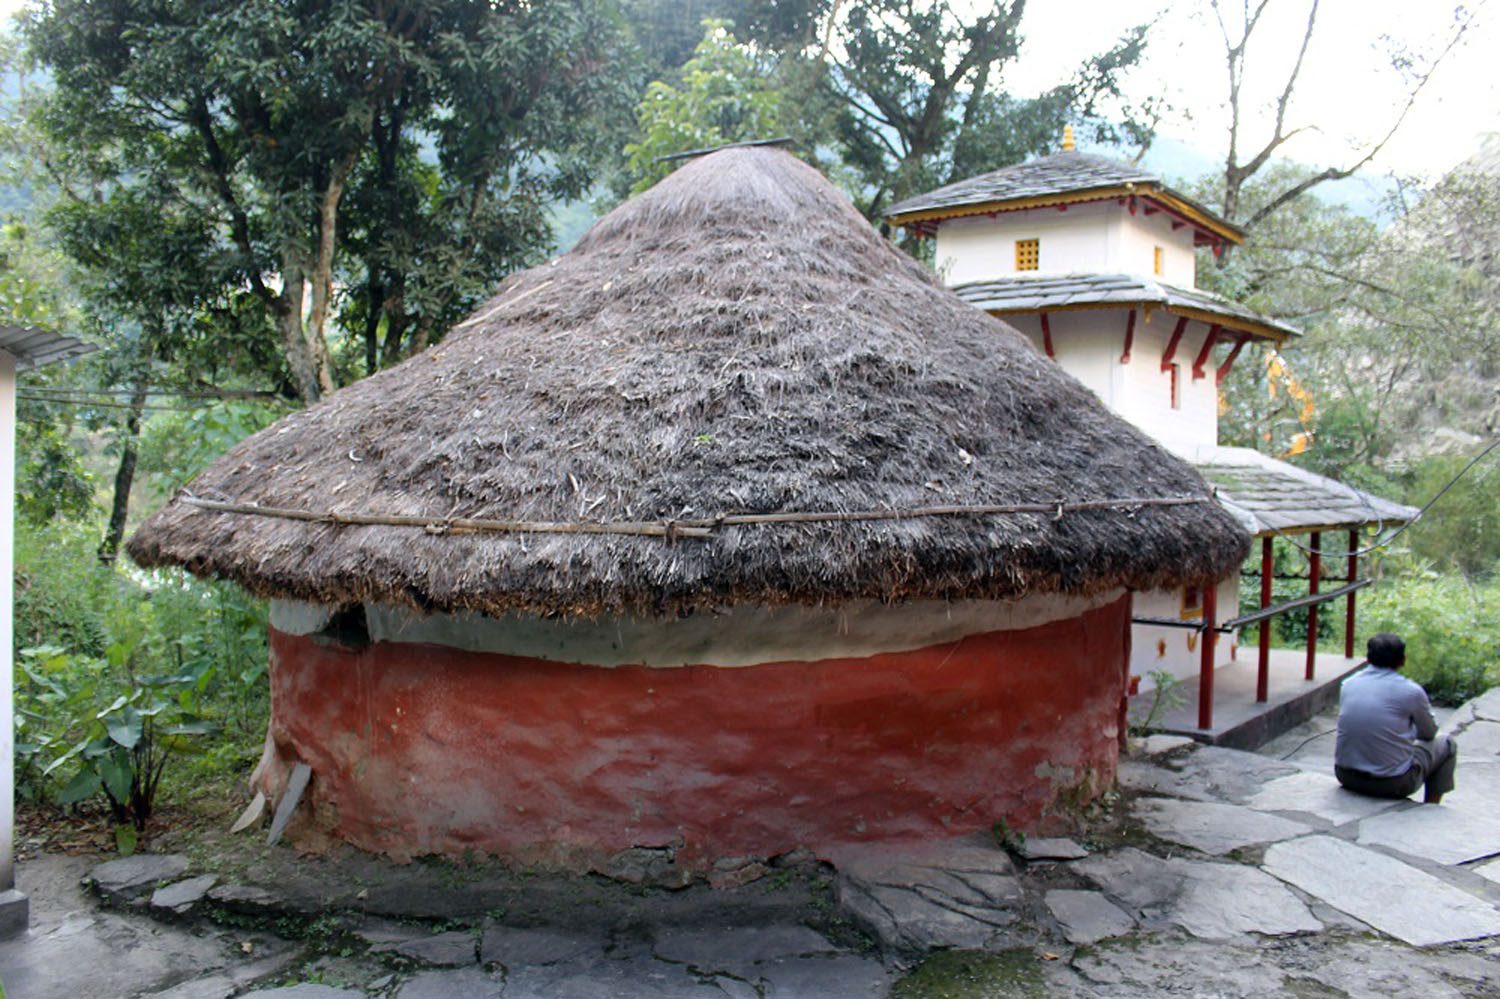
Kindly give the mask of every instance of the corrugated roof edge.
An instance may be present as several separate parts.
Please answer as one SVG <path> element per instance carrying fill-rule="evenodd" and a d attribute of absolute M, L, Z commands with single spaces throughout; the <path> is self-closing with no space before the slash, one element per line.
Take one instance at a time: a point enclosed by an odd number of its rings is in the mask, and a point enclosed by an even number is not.
<path fill-rule="evenodd" d="M 0 349 L 16 357 L 16 368 L 18 372 L 25 371 L 92 353 L 98 349 L 97 345 L 69 336 L 38 328 L 15 324 L 0 323 Z"/>
<path fill-rule="evenodd" d="M 1210 312 L 1258 324 L 1285 336 L 1301 336 L 1301 330 L 1209 292 L 1183 288 L 1163 282 L 1127 274 L 1093 274 L 1071 273 L 979 281 L 955 286 L 949 289 L 976 307 L 995 312 L 1016 312 L 1116 304 L 1125 307 L 1132 300 L 1170 310 L 1174 307 Z M 1025 304 L 1018 302 L 1020 293 L 1004 297 L 986 293 L 994 291 L 1030 293 Z"/>

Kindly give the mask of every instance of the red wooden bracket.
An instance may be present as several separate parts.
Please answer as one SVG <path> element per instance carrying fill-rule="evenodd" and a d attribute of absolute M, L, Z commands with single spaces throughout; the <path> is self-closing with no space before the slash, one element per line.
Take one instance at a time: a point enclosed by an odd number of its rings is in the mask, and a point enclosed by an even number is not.
<path fill-rule="evenodd" d="M 1162 356 L 1160 369 L 1164 372 L 1170 371 L 1178 347 L 1188 322 L 1187 317 L 1179 317 L 1168 344 Z"/>
<path fill-rule="evenodd" d="M 1041 312 L 1040 317 L 1041 328 L 1043 333 L 1044 348 L 1048 357 L 1055 359 L 1055 356 L 1051 334 L 1048 314 Z"/>
<path fill-rule="evenodd" d="M 1196 380 L 1206 377 L 1204 367 L 1215 344 L 1221 328 L 1218 324 L 1213 324 L 1204 338 L 1203 344 L 1192 366 L 1192 378 Z"/>
<path fill-rule="evenodd" d="M 1216 387 L 1220 385 L 1230 370 L 1239 353 L 1250 339 L 1249 334 L 1242 334 L 1236 341 L 1234 346 L 1216 372 Z"/>
<path fill-rule="evenodd" d="M 1121 364 L 1129 364 L 1131 357 L 1136 317 L 1136 310 L 1131 310 L 1128 314 L 1125 333 L 1124 348 L 1120 361 Z"/>

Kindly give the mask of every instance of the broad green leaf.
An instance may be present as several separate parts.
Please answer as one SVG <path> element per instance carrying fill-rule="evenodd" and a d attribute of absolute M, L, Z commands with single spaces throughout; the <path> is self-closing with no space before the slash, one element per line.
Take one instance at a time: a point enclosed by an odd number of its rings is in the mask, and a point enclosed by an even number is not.
<path fill-rule="evenodd" d="M 98 792 L 102 787 L 99 776 L 92 768 L 86 768 L 74 777 L 59 793 L 56 800 L 59 805 L 66 805 L 76 803 Z"/>
<path fill-rule="evenodd" d="M 85 739 L 74 746 L 61 756 L 53 760 L 43 771 L 43 776 L 47 776 L 68 760 L 82 752 L 89 746 L 89 740 Z"/>
<path fill-rule="evenodd" d="M 143 722 L 139 713 L 132 707 L 127 707 L 117 715 L 105 720 L 110 738 L 125 749 L 134 749 L 141 741 L 143 734 Z"/>
<path fill-rule="evenodd" d="M 131 856 L 135 852 L 138 842 L 138 834 L 134 827 L 128 823 L 117 825 L 115 832 L 117 851 L 123 857 Z"/>
<path fill-rule="evenodd" d="M 130 699 L 125 695 L 121 695 L 107 707 L 99 711 L 95 717 L 102 720 L 108 715 L 119 710 L 127 704 Z"/>
<path fill-rule="evenodd" d="M 121 759 L 124 754 L 111 753 L 98 759 L 94 765 L 104 786 L 115 800 L 122 803 L 128 801 L 133 779 L 133 770 L 128 761 Z"/>

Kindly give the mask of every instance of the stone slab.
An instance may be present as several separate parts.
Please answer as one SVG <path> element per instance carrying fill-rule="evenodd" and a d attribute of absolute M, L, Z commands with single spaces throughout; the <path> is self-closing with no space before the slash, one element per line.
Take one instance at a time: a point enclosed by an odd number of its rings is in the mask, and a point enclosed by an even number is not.
<path fill-rule="evenodd" d="M 1264 812 L 1295 812 L 1313 815 L 1335 826 L 1365 818 L 1397 806 L 1397 801 L 1365 797 L 1343 789 L 1332 775 L 1308 772 L 1299 772 L 1269 781 L 1246 801 L 1250 808 Z"/>
<path fill-rule="evenodd" d="M 1089 855 L 1089 851 L 1070 838 L 1046 838 L 1028 837 L 1020 843 L 1018 853 L 1028 861 L 1043 860 L 1072 860 L 1081 859 Z"/>
<path fill-rule="evenodd" d="M 1294 894 L 1278 881 L 1257 869 L 1236 864 L 1157 857 L 1134 848 L 1125 848 L 1109 854 L 1098 854 L 1072 867 L 1122 903 L 1125 912 L 1155 926 L 1176 925 L 1200 939 L 1225 939 L 1249 933 L 1279 935 L 1320 930 L 1323 926 Z"/>
<path fill-rule="evenodd" d="M 262 999 L 364 999 L 364 992 L 337 988 L 320 984 L 304 984 L 285 986 L 249 992 L 245 995 L 258 997 Z"/>
<path fill-rule="evenodd" d="M 152 908 L 180 915 L 185 913 L 204 898 L 217 881 L 217 875 L 206 874 L 160 887 L 151 896 L 150 904 Z"/>
<path fill-rule="evenodd" d="M 885 996 L 889 985 L 889 975 L 881 962 L 873 958 L 844 954 L 839 956 L 783 958 L 768 962 L 760 968 L 760 979 L 765 999 L 836 999 Z"/>
<path fill-rule="evenodd" d="M 295 908 L 285 899 L 259 886 L 230 884 L 218 886 L 207 892 L 209 900 L 230 911 L 250 915 L 264 915 L 277 913 Z"/>
<path fill-rule="evenodd" d="M 210 976 L 182 983 L 172 988 L 141 997 L 141 999 L 230 999 L 241 987 L 232 977 L 220 974 Z"/>
<path fill-rule="evenodd" d="M 1460 765 L 1466 762 L 1484 760 L 1493 762 L 1500 758 L 1500 722 L 1481 720 L 1471 724 L 1455 737 L 1459 748 Z"/>
<path fill-rule="evenodd" d="M 1471 868 L 1470 869 L 1475 873 L 1500 885 L 1500 858 Z"/>
<path fill-rule="evenodd" d="M 0 892 L 0 939 L 7 939 L 25 932 L 29 928 L 30 910 L 28 897 L 18 889 L 13 888 Z"/>
<path fill-rule="evenodd" d="M 533 965 L 551 965 L 580 959 L 587 955 L 602 952 L 607 942 L 601 937 L 546 927 L 520 928 L 491 923 L 485 926 L 480 947 L 480 959 L 485 964 L 501 964 L 508 968 Z"/>
<path fill-rule="evenodd" d="M 1053 890 L 1045 893 L 1044 902 L 1061 927 L 1068 942 L 1077 945 L 1091 944 L 1103 939 L 1125 935 L 1134 929 L 1135 921 L 1130 915 L 1109 901 L 1102 892 L 1078 890 Z"/>
<path fill-rule="evenodd" d="M 683 966 L 638 956 L 623 960 L 600 959 L 563 965 L 525 967 L 512 972 L 506 979 L 505 999 L 676 999 L 725 999 L 730 994 L 716 984 L 697 981 Z"/>
<path fill-rule="evenodd" d="M 991 837 L 980 835 L 900 850 L 881 849 L 844 857 L 836 883 L 840 904 L 888 950 L 898 953 L 919 954 L 934 948 L 979 948 L 995 939 L 999 929 L 1016 921 L 1023 893 L 1010 857 Z"/>
<path fill-rule="evenodd" d="M 267 838 L 268 845 L 274 845 L 278 842 L 299 802 L 309 782 L 311 775 L 311 768 L 306 762 L 298 762 L 293 767 L 282 795 L 275 810 Z"/>
<path fill-rule="evenodd" d="M 1253 753 L 1216 746 L 1202 746 L 1181 759 L 1159 763 L 1131 760 L 1121 764 L 1119 776 L 1122 785 L 1132 789 L 1197 800 L 1242 803 L 1249 801 L 1266 782 L 1300 772 L 1296 766 L 1266 759 Z"/>
<path fill-rule="evenodd" d="M 437 967 L 459 967 L 475 963 L 477 959 L 476 941 L 473 935 L 466 931 L 450 931 L 396 943 L 390 947 L 393 952 L 417 962 Z"/>
<path fill-rule="evenodd" d="M 185 856 L 173 854 L 138 854 L 128 857 L 106 862 L 93 868 L 89 876 L 96 889 L 106 896 L 122 901 L 131 899 L 160 883 L 178 878 L 188 870 L 188 861 Z"/>
<path fill-rule="evenodd" d="M 1476 718 L 1492 721 L 1500 721 L 1500 687 L 1495 687 L 1469 702 L 1468 705 L 1472 710 Z"/>
<path fill-rule="evenodd" d="M 1175 750 L 1195 745 L 1195 741 L 1191 737 L 1163 734 L 1153 734 L 1132 742 L 1132 749 L 1145 756 L 1152 757 L 1164 755 Z"/>
<path fill-rule="evenodd" d="M 1217 803 L 1156 798 L 1137 800 L 1133 810 L 1152 835 L 1214 855 L 1223 855 L 1246 846 L 1283 840 L 1308 833 L 1312 829 L 1303 823 L 1255 811 L 1247 807 Z"/>
<path fill-rule="evenodd" d="M 806 956 L 836 954 L 840 949 L 809 927 L 794 925 L 730 926 L 705 928 L 675 927 L 657 932 L 654 952 L 659 958 L 687 965 L 700 973 L 708 974 L 722 972 L 748 979 L 759 977 L 757 966 L 762 962 L 788 959 Z"/>
<path fill-rule="evenodd" d="M 1500 934 L 1500 910 L 1455 887 L 1395 859 L 1330 836 L 1316 835 L 1273 845 L 1266 853 L 1264 870 L 1389 935 L 1415 946 L 1429 946 Z"/>
<path fill-rule="evenodd" d="M 438 970 L 421 972 L 402 984 L 394 994 L 395 999 L 500 999 L 505 994 L 503 975 L 488 973 L 478 968 L 464 968 L 457 970 Z"/>
<path fill-rule="evenodd" d="M 1455 865 L 1500 853 L 1500 821 L 1492 808 L 1455 808 L 1444 805 L 1413 805 L 1370 817 L 1360 822 L 1357 842 L 1362 846 L 1379 845 L 1413 857 L 1420 857 L 1440 864 Z"/>

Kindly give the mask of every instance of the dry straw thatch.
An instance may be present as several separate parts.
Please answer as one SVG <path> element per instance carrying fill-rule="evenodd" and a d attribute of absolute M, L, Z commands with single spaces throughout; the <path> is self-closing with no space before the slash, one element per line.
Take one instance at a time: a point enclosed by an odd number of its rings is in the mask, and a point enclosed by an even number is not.
<path fill-rule="evenodd" d="M 260 594 L 340 604 L 370 599 L 428 609 L 580 614 L 678 612 L 733 602 L 830 604 L 854 598 L 1006 598 L 1034 592 L 1100 593 L 1109 589 L 1199 585 L 1227 574 L 1243 557 L 1249 542 L 1193 471 L 1114 415 L 1009 327 L 962 302 L 877 234 L 818 172 L 783 151 L 734 148 L 696 160 L 602 219 L 568 255 L 507 279 L 496 296 L 428 352 L 342 390 L 244 441 L 187 487 L 198 498 L 307 511 L 411 516 L 418 524 L 447 517 L 589 523 L 711 518 L 724 513 L 895 511 L 942 506 L 1075 502 L 1130 497 L 1196 498 L 1186 505 L 827 522 L 737 524 L 674 539 L 616 534 L 434 533 L 417 526 L 333 524 L 205 510 L 180 496 L 152 516 L 128 544 L 135 561 L 234 579 Z"/>

